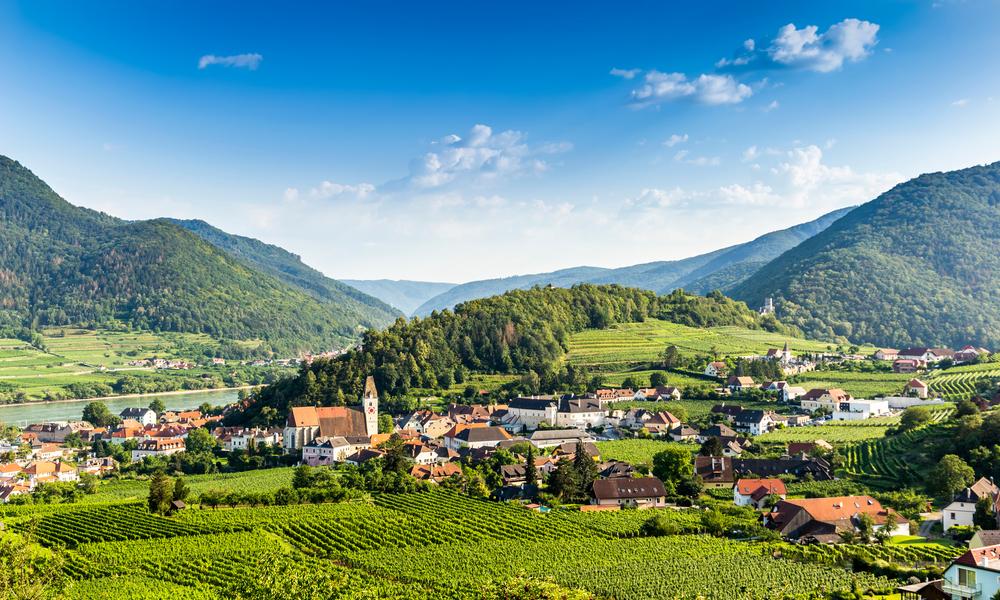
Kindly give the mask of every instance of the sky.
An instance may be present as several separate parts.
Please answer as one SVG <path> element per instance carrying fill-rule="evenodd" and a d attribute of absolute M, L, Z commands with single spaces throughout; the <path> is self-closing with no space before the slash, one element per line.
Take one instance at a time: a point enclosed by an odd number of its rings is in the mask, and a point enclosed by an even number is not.
<path fill-rule="evenodd" d="M 737 243 L 875 198 L 896 183 L 925 172 L 949 170 L 1000 160 L 1000 4 L 994 1 L 850 2 L 558 2 L 310 3 L 78 2 L 0 2 L 0 153 L 22 162 L 69 201 L 127 219 L 168 217 L 202 219 L 222 229 L 282 246 L 333 278 L 389 278 L 458 282 L 586 265 L 612 267 L 687 257 Z"/>

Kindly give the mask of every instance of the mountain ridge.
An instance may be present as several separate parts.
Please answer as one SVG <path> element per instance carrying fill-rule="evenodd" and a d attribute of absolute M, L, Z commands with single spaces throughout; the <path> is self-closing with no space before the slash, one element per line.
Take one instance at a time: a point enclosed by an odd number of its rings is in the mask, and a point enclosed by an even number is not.
<path fill-rule="evenodd" d="M 463 301 L 499 294 L 509 290 L 549 285 L 565 287 L 579 283 L 614 284 L 645 289 L 664 294 L 680 288 L 697 293 L 706 293 L 715 289 L 725 291 L 754 273 L 760 267 L 790 248 L 821 231 L 854 208 L 848 207 L 833 211 L 808 222 L 764 234 L 750 241 L 687 258 L 670 261 L 657 261 L 617 268 L 580 266 L 555 271 L 469 282 L 458 285 L 426 301 L 414 311 L 415 315 L 426 315 L 435 310 L 450 308 Z"/>

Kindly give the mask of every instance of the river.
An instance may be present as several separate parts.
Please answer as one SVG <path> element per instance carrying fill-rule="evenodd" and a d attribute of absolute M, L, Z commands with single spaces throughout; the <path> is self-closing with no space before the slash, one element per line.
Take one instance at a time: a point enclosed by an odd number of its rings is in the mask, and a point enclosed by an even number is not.
<path fill-rule="evenodd" d="M 179 394 L 154 394 L 121 398 L 109 398 L 101 400 L 105 403 L 113 414 L 117 414 L 127 407 L 147 406 L 153 399 L 158 398 L 162 401 L 168 410 L 183 410 L 197 407 L 205 402 L 214 405 L 221 405 L 235 402 L 239 393 L 235 390 L 210 390 Z M 0 406 L 0 423 L 23 426 L 32 423 L 55 421 L 80 420 L 83 409 L 91 399 L 67 402 L 37 402 L 8 406 Z"/>

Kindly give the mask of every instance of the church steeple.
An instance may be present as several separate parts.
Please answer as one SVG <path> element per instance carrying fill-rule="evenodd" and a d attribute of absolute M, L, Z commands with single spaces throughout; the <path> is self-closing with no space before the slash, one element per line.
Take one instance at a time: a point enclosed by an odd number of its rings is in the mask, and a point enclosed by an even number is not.
<path fill-rule="evenodd" d="M 362 408 L 364 412 L 367 436 L 371 436 L 378 433 L 378 393 L 373 376 L 368 376 L 366 380 L 362 401 Z"/>

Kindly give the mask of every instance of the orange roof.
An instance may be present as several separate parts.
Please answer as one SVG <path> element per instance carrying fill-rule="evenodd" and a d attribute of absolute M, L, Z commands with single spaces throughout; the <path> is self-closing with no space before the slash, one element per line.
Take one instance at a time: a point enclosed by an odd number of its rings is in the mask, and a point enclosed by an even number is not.
<path fill-rule="evenodd" d="M 19 472 L 23 469 L 21 466 L 15 463 L 2 463 L 0 466 L 0 473 L 14 473 Z"/>
<path fill-rule="evenodd" d="M 803 509 L 816 520 L 830 522 L 849 519 L 858 513 L 867 513 L 876 518 L 876 522 L 880 522 L 886 513 L 879 501 L 868 496 L 843 496 L 839 497 L 804 499 L 783 500 L 782 503 L 799 507 Z M 897 516 L 897 524 L 907 523 L 905 519 Z"/>
<path fill-rule="evenodd" d="M 54 473 L 56 472 L 57 466 L 55 462 L 41 460 L 39 461 L 34 461 L 25 468 L 25 472 L 31 475 L 40 475 Z"/>
<path fill-rule="evenodd" d="M 777 495 L 786 495 L 787 493 L 784 482 L 776 478 L 763 478 L 759 479 L 741 479 L 737 481 L 736 485 L 738 493 L 744 496 L 762 497 L 766 495 L 776 494 Z"/>
<path fill-rule="evenodd" d="M 914 378 L 909 381 L 906 385 L 906 387 L 915 388 L 926 388 L 927 386 L 925 383 L 918 379 Z"/>

